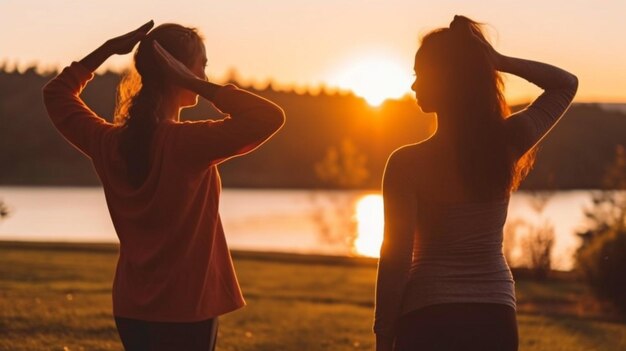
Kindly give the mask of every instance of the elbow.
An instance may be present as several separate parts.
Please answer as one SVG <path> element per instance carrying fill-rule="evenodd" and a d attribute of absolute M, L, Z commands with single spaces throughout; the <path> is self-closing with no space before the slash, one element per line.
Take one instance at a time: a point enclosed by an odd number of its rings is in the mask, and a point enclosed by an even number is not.
<path fill-rule="evenodd" d="M 578 89 L 579 84 L 579 80 L 577 76 L 573 74 L 572 75 L 572 86 L 575 91 Z"/>
<path fill-rule="evenodd" d="M 43 86 L 42 91 L 41 89 L 44 102 L 47 106 L 47 101 L 48 101 L 52 93 L 52 90 L 50 86 L 52 82 L 48 82 L 47 84 Z"/>
<path fill-rule="evenodd" d="M 569 74 L 571 75 L 569 87 L 572 93 L 572 97 L 575 95 L 578 89 L 579 83 L 578 77 L 575 75 L 573 74 Z"/>
<path fill-rule="evenodd" d="M 272 134 L 276 132 L 281 129 L 284 124 L 286 120 L 286 117 L 283 109 L 278 106 L 273 104 L 267 112 L 267 118 L 269 127 L 270 126 Z"/>
<path fill-rule="evenodd" d="M 578 89 L 579 82 L 577 76 L 568 72 L 567 72 L 562 79 L 558 86 L 557 86 L 552 89 L 554 93 L 556 93 L 561 96 L 568 105 L 573 101 Z"/>
<path fill-rule="evenodd" d="M 275 127 L 276 125 L 276 130 L 280 129 L 285 123 L 286 119 L 286 115 L 283 109 L 277 106 L 275 107 L 274 118 L 273 116 Z"/>
<path fill-rule="evenodd" d="M 48 107 L 50 106 L 50 102 L 54 100 L 54 96 L 56 95 L 57 90 L 55 87 L 54 80 L 50 80 L 42 89 L 42 91 L 43 101 L 45 106 Z"/>

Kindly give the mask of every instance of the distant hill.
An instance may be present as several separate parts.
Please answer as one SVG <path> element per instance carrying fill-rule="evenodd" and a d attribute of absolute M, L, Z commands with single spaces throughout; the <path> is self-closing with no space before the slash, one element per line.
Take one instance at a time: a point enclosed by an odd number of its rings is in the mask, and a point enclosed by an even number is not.
<path fill-rule="evenodd" d="M 432 133 L 435 124 L 433 116 L 421 113 L 412 99 L 386 101 L 380 108 L 372 108 L 362 99 L 355 96 L 322 93 L 318 95 L 300 94 L 289 91 L 276 91 L 269 87 L 254 92 L 276 102 L 287 112 L 287 122 L 284 128 L 271 140 L 254 153 L 229 161 L 220 167 L 225 187 L 316 188 L 329 187 L 314 173 L 314 165 L 324 157 L 329 147 L 335 147 L 348 138 L 367 159 L 368 179 L 362 187 L 378 188 L 387 157 L 396 147 L 424 139 Z M 47 117 L 41 96 L 41 88 L 54 74 L 38 74 L 33 68 L 23 72 L 0 72 L 0 150 L 0 185 L 95 185 L 99 183 L 89 161 L 65 142 L 56 131 Z M 604 171 L 613 160 L 616 144 L 626 144 L 626 114 L 616 109 L 608 109 L 596 104 L 575 104 L 542 145 L 535 168 L 522 186 L 528 189 L 554 188 L 563 189 L 600 188 Z M 98 76 L 89 84 L 82 96 L 88 105 L 101 116 L 110 120 L 113 113 L 116 87 L 120 78 L 117 74 L 108 73 Z M 218 117 L 217 113 L 208 102 L 201 102 L 198 107 L 184 112 L 183 119 L 201 119 Z"/>

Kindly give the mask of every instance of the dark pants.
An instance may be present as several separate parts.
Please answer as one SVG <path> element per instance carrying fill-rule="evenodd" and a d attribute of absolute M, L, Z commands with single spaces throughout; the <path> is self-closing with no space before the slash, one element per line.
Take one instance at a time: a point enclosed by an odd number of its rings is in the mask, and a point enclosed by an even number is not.
<path fill-rule="evenodd" d="M 160 322 L 152 322 L 118 317 L 114 317 L 121 341 L 126 351 L 214 351 L 216 342 L 218 323 L 217 318 L 211 319 L 205 321 L 184 323 Z"/>
<path fill-rule="evenodd" d="M 412 351 L 416 350 L 425 351 L 485 350 L 496 351 L 516 351 L 518 347 L 518 339 L 516 313 L 512 307 L 501 304 L 477 303 L 453 303 L 447 304 L 432 305 L 406 314 L 399 321 L 395 347 L 395 351 Z"/>

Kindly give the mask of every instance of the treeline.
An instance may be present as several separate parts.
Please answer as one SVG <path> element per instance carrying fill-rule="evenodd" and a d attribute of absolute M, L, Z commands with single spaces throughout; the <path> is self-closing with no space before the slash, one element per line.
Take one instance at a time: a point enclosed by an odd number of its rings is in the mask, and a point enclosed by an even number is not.
<path fill-rule="evenodd" d="M 366 188 L 378 188 L 387 157 L 396 147 L 424 139 L 435 129 L 434 116 L 422 114 L 412 99 L 388 101 L 378 108 L 372 108 L 362 99 L 350 94 L 331 94 L 323 90 L 317 95 L 275 90 L 270 86 L 263 89 L 249 89 L 281 105 L 287 114 L 287 123 L 279 133 L 256 152 L 227 162 L 220 167 L 226 187 L 308 188 L 333 187 L 334 182 L 329 182 L 316 171 L 320 164 L 327 165 L 331 161 L 342 162 L 341 154 L 348 143 L 352 156 L 359 156 L 364 169 L 358 170 L 364 177 L 356 186 Z M 39 74 L 32 68 L 24 73 L 0 71 L 0 177 L 0 185 L 95 185 L 99 183 L 89 161 L 65 142 L 56 131 L 47 117 L 42 101 L 41 88 L 55 73 Z M 542 144 L 535 167 L 523 186 L 527 189 L 566 189 L 601 188 L 606 168 L 613 162 L 617 145 L 626 143 L 626 117 L 623 113 L 607 111 L 594 104 L 577 104 L 570 109 L 562 121 Z M 111 72 L 98 76 L 89 84 L 82 96 L 86 103 L 102 117 L 111 120 L 114 108 L 116 87 L 120 79 L 120 75 Z M 198 107 L 184 112 L 183 119 L 202 119 L 220 117 L 208 102 L 201 102 Z"/>

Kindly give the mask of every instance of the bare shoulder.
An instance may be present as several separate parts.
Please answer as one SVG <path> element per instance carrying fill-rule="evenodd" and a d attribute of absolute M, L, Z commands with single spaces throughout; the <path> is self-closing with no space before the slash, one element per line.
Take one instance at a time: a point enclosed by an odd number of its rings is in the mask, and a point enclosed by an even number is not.
<path fill-rule="evenodd" d="M 419 143 L 406 145 L 394 150 L 387 160 L 385 171 L 385 179 L 395 179 L 395 181 L 401 181 L 404 183 L 412 183 L 415 179 L 423 160 L 426 147 L 426 142 L 421 142 Z"/>
<path fill-rule="evenodd" d="M 405 145 L 393 151 L 389 157 L 387 161 L 387 168 L 391 167 L 396 168 L 414 167 L 418 164 L 420 159 L 426 148 L 426 142 L 424 141 L 419 143 Z"/>

